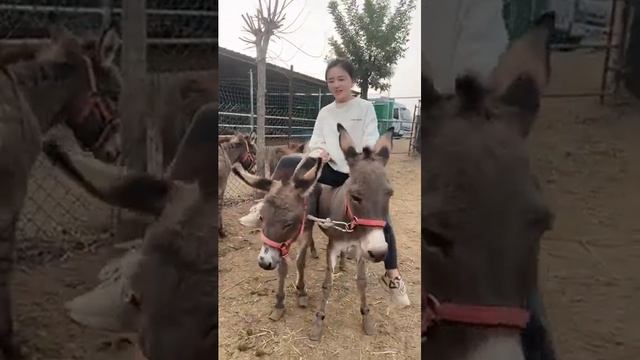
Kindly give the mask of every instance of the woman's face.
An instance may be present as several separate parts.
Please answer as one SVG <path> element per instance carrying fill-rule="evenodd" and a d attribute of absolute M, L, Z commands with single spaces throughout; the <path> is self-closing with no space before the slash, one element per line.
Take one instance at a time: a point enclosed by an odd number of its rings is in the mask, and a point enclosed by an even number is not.
<path fill-rule="evenodd" d="M 327 75 L 327 84 L 329 89 L 331 93 L 334 97 L 337 102 L 345 102 L 351 99 L 351 88 L 354 86 L 352 78 L 349 75 L 342 67 L 338 66 L 334 66 L 328 70 Z"/>

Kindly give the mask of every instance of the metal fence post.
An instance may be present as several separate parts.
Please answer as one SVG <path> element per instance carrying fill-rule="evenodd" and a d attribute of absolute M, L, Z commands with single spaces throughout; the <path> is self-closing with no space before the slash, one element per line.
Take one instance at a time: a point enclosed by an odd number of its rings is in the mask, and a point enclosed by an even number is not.
<path fill-rule="evenodd" d="M 253 74 L 252 69 L 249 69 L 250 87 L 250 115 L 251 131 L 255 131 L 254 104 L 254 93 L 253 78 Z"/>
<path fill-rule="evenodd" d="M 289 77 L 289 88 L 288 109 L 288 127 L 287 140 L 290 141 L 292 130 L 292 119 L 293 91 L 293 65 L 290 66 Z"/>

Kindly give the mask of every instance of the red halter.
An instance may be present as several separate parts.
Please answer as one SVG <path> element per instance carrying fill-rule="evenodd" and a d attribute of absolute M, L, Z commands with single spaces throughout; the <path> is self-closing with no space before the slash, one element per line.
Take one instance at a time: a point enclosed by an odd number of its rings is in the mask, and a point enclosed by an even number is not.
<path fill-rule="evenodd" d="M 520 308 L 512 307 L 464 305 L 452 303 L 441 303 L 431 294 L 427 294 L 423 301 L 427 307 L 423 313 L 422 326 L 422 333 L 425 334 L 429 327 L 434 326 L 437 322 L 442 321 L 481 326 L 488 327 L 501 327 L 521 329 L 525 328 L 529 320 L 530 316 L 529 312 Z"/>
<path fill-rule="evenodd" d="M 359 218 L 354 215 L 350 205 L 350 200 L 349 202 L 348 194 L 345 193 L 345 209 L 347 218 L 349 221 L 348 227 L 352 230 L 357 226 L 372 227 L 378 227 L 382 228 L 386 226 L 386 221 L 384 220 L 373 219 Z"/>
<path fill-rule="evenodd" d="M 90 150 L 94 150 L 100 147 L 108 138 L 110 134 L 118 124 L 117 125 L 116 117 L 109 107 L 108 107 L 99 93 L 96 80 L 91 61 L 88 57 L 84 56 L 83 58 L 86 64 L 88 73 L 90 89 L 89 97 L 83 108 L 77 121 L 82 122 L 90 113 L 94 112 L 98 113 L 106 126 L 97 142 L 92 146 Z"/>
<path fill-rule="evenodd" d="M 304 231 L 304 225 L 306 221 L 307 213 L 307 203 L 305 199 L 304 206 L 304 211 L 302 220 L 300 225 L 300 229 L 298 233 L 288 240 L 284 242 L 280 243 L 270 239 L 264 235 L 264 231 L 261 231 L 261 239 L 263 243 L 269 246 L 280 250 L 282 257 L 287 257 L 291 246 Z"/>
<path fill-rule="evenodd" d="M 244 141 L 246 149 L 246 151 L 241 158 L 240 161 L 245 162 L 243 161 L 247 160 L 251 161 L 251 165 L 255 163 L 255 158 L 251 152 L 250 149 L 248 141 L 245 139 Z"/>

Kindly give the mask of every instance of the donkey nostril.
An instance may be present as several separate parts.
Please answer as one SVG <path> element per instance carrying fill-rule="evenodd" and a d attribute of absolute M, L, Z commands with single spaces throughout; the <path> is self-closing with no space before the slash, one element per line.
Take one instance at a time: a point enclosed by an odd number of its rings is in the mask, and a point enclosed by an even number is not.
<path fill-rule="evenodd" d="M 369 249 L 368 253 L 371 258 L 375 259 L 376 257 L 372 251 L 370 250 Z"/>

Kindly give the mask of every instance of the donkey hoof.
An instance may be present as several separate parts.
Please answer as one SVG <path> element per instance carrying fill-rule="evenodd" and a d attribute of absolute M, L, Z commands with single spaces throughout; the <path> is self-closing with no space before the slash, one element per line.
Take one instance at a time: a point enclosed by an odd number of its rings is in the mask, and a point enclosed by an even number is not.
<path fill-rule="evenodd" d="M 302 296 L 299 296 L 297 299 L 298 306 L 302 308 L 307 308 L 308 306 L 308 296 L 306 295 Z"/>
<path fill-rule="evenodd" d="M 277 308 L 273 309 L 268 318 L 274 321 L 277 321 L 281 319 L 283 317 L 285 310 L 284 308 L 280 309 L 281 308 Z"/>
<path fill-rule="evenodd" d="M 225 231 L 221 228 L 219 228 L 218 232 L 219 238 L 225 238 L 226 236 L 226 231 Z"/>
<path fill-rule="evenodd" d="M 375 324 L 371 317 L 367 316 L 368 317 L 363 318 L 363 330 L 366 335 L 375 335 L 377 331 L 376 332 Z"/>
<path fill-rule="evenodd" d="M 319 257 L 318 253 L 315 248 L 313 250 L 312 248 L 310 252 L 312 257 L 312 258 L 317 259 L 319 259 Z"/>
<path fill-rule="evenodd" d="M 317 323 L 319 322 L 314 322 L 310 332 L 309 339 L 313 341 L 320 341 L 322 336 L 323 329 L 322 328 L 322 324 Z"/>

